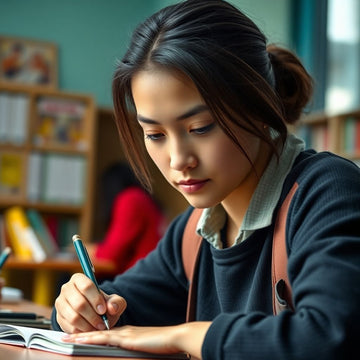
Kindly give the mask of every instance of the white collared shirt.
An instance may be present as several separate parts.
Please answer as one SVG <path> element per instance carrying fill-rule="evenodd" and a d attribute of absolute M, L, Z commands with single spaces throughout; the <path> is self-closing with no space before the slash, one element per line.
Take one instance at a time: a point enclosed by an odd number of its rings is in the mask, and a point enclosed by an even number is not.
<path fill-rule="evenodd" d="M 243 221 L 233 245 L 235 245 L 245 240 L 256 230 L 269 226 L 272 220 L 273 212 L 279 200 L 284 182 L 287 175 L 291 169 L 296 158 L 305 147 L 304 142 L 293 134 L 289 133 L 278 161 L 276 156 L 273 155 L 256 188 L 252 197 Z M 226 222 L 226 213 L 220 203 L 213 207 L 204 209 L 197 225 L 197 231 L 199 235 L 203 237 L 217 249 L 223 249 L 220 233 Z"/>

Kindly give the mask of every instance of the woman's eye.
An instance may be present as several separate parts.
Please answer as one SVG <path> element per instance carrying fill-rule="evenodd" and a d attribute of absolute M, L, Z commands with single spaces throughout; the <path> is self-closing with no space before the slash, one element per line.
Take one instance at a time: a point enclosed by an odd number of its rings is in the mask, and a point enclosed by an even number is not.
<path fill-rule="evenodd" d="M 154 141 L 159 140 L 164 136 L 162 133 L 157 133 L 153 134 L 146 134 L 145 137 L 146 139 Z"/>
<path fill-rule="evenodd" d="M 191 130 L 191 132 L 201 135 L 206 133 L 213 129 L 215 127 L 216 123 L 214 122 L 206 126 L 200 128 L 194 129 Z"/>

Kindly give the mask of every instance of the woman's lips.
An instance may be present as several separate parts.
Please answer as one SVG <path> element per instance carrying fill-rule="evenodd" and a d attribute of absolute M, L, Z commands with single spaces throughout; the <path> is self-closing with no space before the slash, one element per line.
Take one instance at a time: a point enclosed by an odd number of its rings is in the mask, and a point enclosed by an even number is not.
<path fill-rule="evenodd" d="M 178 185 L 182 190 L 183 192 L 188 193 L 193 193 L 200 190 L 202 188 L 203 188 L 208 181 L 207 179 L 205 180 L 194 180 L 180 181 L 178 184 Z"/>

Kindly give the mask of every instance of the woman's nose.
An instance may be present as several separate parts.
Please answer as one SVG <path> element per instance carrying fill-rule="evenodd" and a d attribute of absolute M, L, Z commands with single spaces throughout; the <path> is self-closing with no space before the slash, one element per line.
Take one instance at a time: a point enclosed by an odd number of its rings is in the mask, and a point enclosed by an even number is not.
<path fill-rule="evenodd" d="M 170 167 L 175 170 L 179 171 L 183 171 L 187 168 L 194 168 L 197 164 L 197 159 L 189 144 L 185 142 L 176 141 L 171 144 L 170 149 Z"/>

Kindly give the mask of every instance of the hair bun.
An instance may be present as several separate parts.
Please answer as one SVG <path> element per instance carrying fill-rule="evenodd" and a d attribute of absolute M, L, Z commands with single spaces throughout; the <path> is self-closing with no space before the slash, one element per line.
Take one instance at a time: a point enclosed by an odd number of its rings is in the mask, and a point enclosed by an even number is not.
<path fill-rule="evenodd" d="M 305 107 L 312 97 L 313 89 L 313 80 L 306 70 L 297 56 L 288 50 L 274 45 L 269 45 L 267 49 L 272 66 L 275 78 L 275 88 L 283 104 L 287 123 L 295 123 L 299 118 Z"/>

